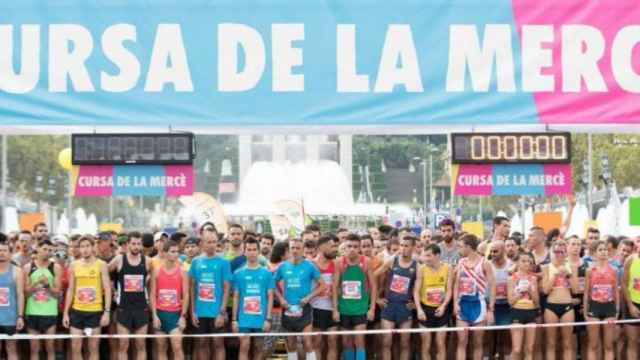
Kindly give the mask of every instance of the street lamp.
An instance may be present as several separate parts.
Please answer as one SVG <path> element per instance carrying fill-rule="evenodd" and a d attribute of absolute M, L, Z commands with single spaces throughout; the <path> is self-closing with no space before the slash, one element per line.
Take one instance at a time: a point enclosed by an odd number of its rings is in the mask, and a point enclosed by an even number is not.
<path fill-rule="evenodd" d="M 423 159 L 419 157 L 413 157 L 413 161 L 417 164 L 418 164 L 422 166 L 422 197 L 423 195 L 422 202 L 422 207 L 424 212 L 426 213 L 427 211 L 427 207 L 426 186 L 426 161 Z M 413 164 L 410 165 L 413 166 Z M 430 186 L 431 188 L 431 183 Z"/>
<path fill-rule="evenodd" d="M 604 183 L 606 187 L 608 187 L 610 183 L 611 177 L 612 175 L 609 166 L 609 160 L 607 155 L 603 154 L 601 158 L 601 161 L 602 173 L 600 177 Z"/>

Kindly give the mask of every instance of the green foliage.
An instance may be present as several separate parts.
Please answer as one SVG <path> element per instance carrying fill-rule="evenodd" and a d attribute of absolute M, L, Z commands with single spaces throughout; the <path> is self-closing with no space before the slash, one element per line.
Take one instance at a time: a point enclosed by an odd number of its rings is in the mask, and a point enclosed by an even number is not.
<path fill-rule="evenodd" d="M 422 135 L 418 136 L 354 136 L 353 141 L 353 195 L 356 200 L 361 187 L 358 165 L 369 165 L 370 179 L 374 201 L 386 198 L 386 174 L 382 172 L 382 161 L 387 168 L 409 168 L 410 162 L 417 169 L 421 160 L 416 161 L 415 158 L 424 159 L 429 159 L 429 148 L 435 148 L 433 155 L 433 183 L 441 178 L 445 170 L 447 137 L 443 135 Z"/>
<path fill-rule="evenodd" d="M 616 134 L 600 134 L 598 135 L 592 135 L 592 143 L 593 155 L 592 159 L 593 169 L 593 183 L 599 187 L 603 185 L 602 181 L 598 179 L 602 173 L 602 163 L 601 159 L 603 154 L 607 155 L 609 159 L 609 167 L 612 174 L 612 178 L 616 182 L 618 189 L 629 186 L 633 187 L 637 187 L 640 182 L 640 172 L 634 171 L 637 167 L 640 160 L 640 136 L 636 135 Z M 583 160 L 587 158 L 587 134 L 574 134 L 572 137 L 572 157 L 573 179 L 574 191 L 584 191 L 583 187 L 581 183 L 583 172 Z"/>
<path fill-rule="evenodd" d="M 8 163 L 9 191 L 17 193 L 34 201 L 46 201 L 55 206 L 61 205 L 64 201 L 67 192 L 68 174 L 58 163 L 58 153 L 69 146 L 69 136 L 9 136 L 8 141 L 7 153 Z M 50 181 L 54 184 L 53 195 L 48 194 Z M 41 175 L 41 182 L 40 180 L 37 175 Z"/>

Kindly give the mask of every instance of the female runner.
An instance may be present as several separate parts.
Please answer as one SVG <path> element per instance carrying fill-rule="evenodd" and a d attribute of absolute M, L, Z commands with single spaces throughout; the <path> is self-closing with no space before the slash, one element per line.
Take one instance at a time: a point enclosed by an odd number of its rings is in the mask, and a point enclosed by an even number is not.
<path fill-rule="evenodd" d="M 591 244 L 591 254 L 595 254 L 596 259 L 596 263 L 587 270 L 586 281 L 586 290 L 584 296 L 584 302 L 585 316 L 588 321 L 613 321 L 616 319 L 619 307 L 620 296 L 618 290 L 618 281 L 616 269 L 609 264 L 609 259 L 607 245 L 605 241 L 598 240 Z M 613 346 L 614 338 L 615 325 L 612 323 L 603 325 L 587 325 L 588 339 L 588 360 L 595 360 L 598 356 L 601 339 L 600 333 L 602 332 L 602 342 L 605 360 L 613 360 L 615 355 Z"/>
<path fill-rule="evenodd" d="M 535 324 L 538 316 L 539 300 L 539 295 L 536 275 L 532 271 L 534 267 L 533 254 L 525 252 L 520 252 L 515 259 L 516 265 L 516 270 L 508 281 L 508 300 L 511 307 L 512 324 Z M 524 353 L 526 360 L 533 359 L 535 343 L 536 327 L 526 328 L 515 328 L 511 329 L 512 354 L 512 359 L 517 360 L 522 358 L 523 342 L 525 349 Z"/>
<path fill-rule="evenodd" d="M 566 242 L 562 239 L 557 239 L 552 246 L 553 254 L 551 263 L 543 269 L 542 291 L 547 294 L 546 308 L 544 311 L 544 322 L 548 324 L 559 323 L 569 323 L 575 321 L 575 313 L 573 307 L 571 291 L 577 289 L 577 279 L 572 271 L 567 261 L 567 247 Z M 564 360 L 570 360 L 574 359 L 572 343 L 572 338 L 573 326 L 564 326 L 559 329 L 562 336 L 562 343 L 561 347 Z M 546 360 L 555 360 L 558 328 L 549 326 L 546 330 Z"/>
<path fill-rule="evenodd" d="M 577 282 L 577 288 L 575 292 L 573 292 L 573 301 L 575 318 L 575 322 L 584 322 L 583 297 L 585 286 L 585 281 L 587 265 L 583 260 L 581 255 L 582 249 L 582 240 L 575 235 L 568 238 L 568 261 L 571 267 L 572 272 L 576 274 Z M 583 325 L 574 326 L 575 342 L 574 349 L 580 352 L 582 358 L 587 359 L 586 348 L 587 339 L 586 332 L 586 327 Z"/>

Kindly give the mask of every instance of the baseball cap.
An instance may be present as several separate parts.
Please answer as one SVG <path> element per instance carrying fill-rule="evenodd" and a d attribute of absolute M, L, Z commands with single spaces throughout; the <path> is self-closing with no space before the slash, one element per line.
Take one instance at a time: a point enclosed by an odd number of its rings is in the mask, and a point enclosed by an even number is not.
<path fill-rule="evenodd" d="M 199 239 L 195 237 L 190 237 L 186 240 L 185 245 L 199 245 Z"/>
<path fill-rule="evenodd" d="M 98 235 L 98 239 L 102 241 L 110 241 L 111 239 L 111 233 L 107 232 L 100 232 Z"/>
<path fill-rule="evenodd" d="M 122 234 L 118 236 L 117 241 L 118 245 L 122 245 L 128 242 L 128 236 L 124 234 Z"/>
<path fill-rule="evenodd" d="M 55 244 L 61 244 L 67 246 L 68 246 L 69 241 L 67 237 L 65 235 L 61 234 L 57 234 L 52 237 L 52 242 Z"/>
<path fill-rule="evenodd" d="M 161 239 L 162 236 L 166 236 L 164 237 L 169 238 L 169 235 L 165 232 L 156 232 L 154 235 L 154 242 L 155 242 Z"/>

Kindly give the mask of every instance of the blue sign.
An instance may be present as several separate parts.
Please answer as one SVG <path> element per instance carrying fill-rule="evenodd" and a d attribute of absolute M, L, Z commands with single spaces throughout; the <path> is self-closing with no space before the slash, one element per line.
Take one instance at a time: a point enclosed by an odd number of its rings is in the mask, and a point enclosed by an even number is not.
<path fill-rule="evenodd" d="M 572 1 L 472 0 L 389 1 L 283 0 L 22 0 L 2 2 L 0 13 L 0 125 L 196 127 L 227 127 L 233 131 L 249 127 L 364 126 L 534 124 L 564 123 L 632 123 L 640 121 L 640 77 L 633 65 L 633 46 L 638 42 L 630 27 L 640 22 L 640 6 L 628 0 L 589 1 L 579 13 L 574 10 L 584 3 Z M 583 66 L 564 66 L 578 62 Z"/>

